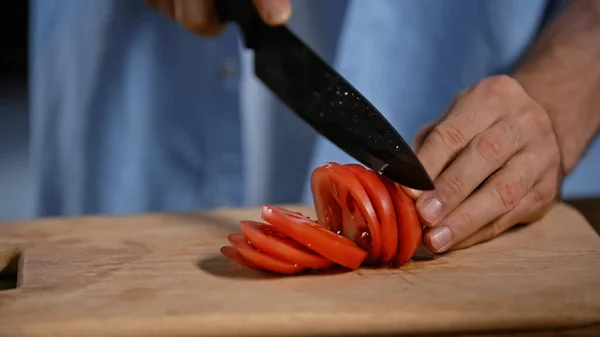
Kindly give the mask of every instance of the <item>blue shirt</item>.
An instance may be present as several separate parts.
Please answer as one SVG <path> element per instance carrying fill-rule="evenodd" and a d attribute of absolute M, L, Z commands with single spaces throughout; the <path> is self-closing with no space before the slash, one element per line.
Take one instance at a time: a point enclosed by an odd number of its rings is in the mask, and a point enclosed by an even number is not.
<path fill-rule="evenodd" d="M 37 0 L 32 1 L 31 78 L 32 135 L 31 146 L 36 216 L 133 213 L 157 211 L 189 211 L 224 206 L 254 206 L 263 203 L 312 202 L 308 186 L 311 169 L 326 161 L 351 162 L 349 157 L 319 136 L 279 102 L 251 73 L 251 53 L 240 47 L 235 26 L 216 39 L 195 36 L 138 0 L 73 1 L 69 0 Z M 459 91 L 494 73 L 509 72 L 537 35 L 549 5 L 549 0 L 377 0 L 294 0 L 291 27 L 379 108 L 406 139 L 412 139 L 423 124 L 436 119 Z M 600 171 L 600 145 L 596 140 L 574 173 L 565 181 L 563 193 L 567 197 L 600 195 L 600 185 L 593 174 Z"/>

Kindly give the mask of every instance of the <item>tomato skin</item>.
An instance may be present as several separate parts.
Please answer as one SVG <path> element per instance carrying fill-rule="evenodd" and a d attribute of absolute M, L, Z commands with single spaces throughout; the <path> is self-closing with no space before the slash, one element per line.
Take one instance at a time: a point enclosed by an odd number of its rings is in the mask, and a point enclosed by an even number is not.
<path fill-rule="evenodd" d="M 250 269 L 256 270 L 260 270 L 261 268 L 245 259 L 243 256 L 241 256 L 235 247 L 231 246 L 223 246 L 220 250 L 220 251 L 223 255 L 237 263 L 246 267 Z"/>
<path fill-rule="evenodd" d="M 387 187 L 394 204 L 398 225 L 398 248 L 394 263 L 398 266 L 402 266 L 410 260 L 416 252 L 421 242 L 423 229 L 417 214 L 414 200 L 409 197 L 400 186 L 386 177 L 382 177 L 382 180 Z"/>
<path fill-rule="evenodd" d="M 317 223 L 298 213 L 290 211 L 280 207 L 267 204 L 263 206 L 261 215 L 264 220 L 288 236 L 333 262 L 350 269 L 357 269 L 367 257 L 368 253 L 353 242 L 342 236 L 327 230 Z"/>
<path fill-rule="evenodd" d="M 312 251 L 290 238 L 273 226 L 253 221 L 241 221 L 240 225 L 247 240 L 258 250 L 271 256 L 290 263 L 296 264 L 314 269 L 325 269 L 331 267 L 334 263 Z"/>
<path fill-rule="evenodd" d="M 380 265 L 387 265 L 393 260 L 396 255 L 398 243 L 398 227 L 396 217 L 396 211 L 392 199 L 386 186 L 375 171 L 366 169 L 365 167 L 357 164 L 346 164 L 344 166 L 352 171 L 365 189 L 377 213 L 379 222 L 381 226 L 382 250 L 380 261 Z"/>
<path fill-rule="evenodd" d="M 246 237 L 242 234 L 235 233 L 228 235 L 228 239 L 233 246 L 243 258 L 262 269 L 268 270 L 276 273 L 287 274 L 296 274 L 305 270 L 306 267 L 286 262 L 270 256 L 257 250 L 247 241 Z"/>
<path fill-rule="evenodd" d="M 330 162 L 316 168 L 311 177 L 311 186 L 318 220 L 314 221 L 299 213 L 269 204 L 262 205 L 261 217 L 267 223 L 245 220 L 240 222 L 243 234 L 230 234 L 228 238 L 232 245 L 221 247 L 221 253 L 234 261 L 251 269 L 266 270 L 282 274 L 296 274 L 309 269 L 325 269 L 337 264 L 350 269 L 358 269 L 361 265 L 370 264 L 403 266 L 414 256 L 423 238 L 423 230 L 414 202 L 398 184 L 374 171 L 357 164 L 341 164 Z"/>
<path fill-rule="evenodd" d="M 365 189 L 350 168 L 336 163 L 327 163 L 316 168 L 311 177 L 311 186 L 315 205 L 319 221 L 325 228 L 339 232 L 349 239 L 354 241 L 362 248 L 369 251 L 368 262 L 373 262 L 378 260 L 381 254 L 381 230 L 376 212 Z"/>

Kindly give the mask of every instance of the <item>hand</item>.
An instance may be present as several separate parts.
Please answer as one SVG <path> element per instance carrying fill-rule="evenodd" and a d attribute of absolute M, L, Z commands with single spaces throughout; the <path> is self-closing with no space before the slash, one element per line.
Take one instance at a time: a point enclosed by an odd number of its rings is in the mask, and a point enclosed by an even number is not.
<path fill-rule="evenodd" d="M 415 197 L 418 211 L 425 225 L 424 243 L 431 251 L 440 253 L 452 249 L 464 248 L 493 238 L 516 224 L 535 221 L 545 214 L 556 198 L 562 177 L 559 149 L 550 119 L 544 109 L 530 97 L 516 80 L 507 76 L 494 76 L 482 80 L 474 87 L 460 94 L 440 122 L 426 126 L 416 138 L 417 155 L 434 181 L 436 189 L 432 191 L 407 191 Z"/>
<path fill-rule="evenodd" d="M 206 36 L 216 36 L 220 34 L 224 28 L 224 24 L 220 22 L 216 14 L 214 1 L 220 0 L 145 0 L 149 4 L 162 12 L 172 19 L 176 20 L 182 25 L 195 34 Z M 281 25 L 288 21 L 291 14 L 291 5 L 290 0 L 252 0 L 259 14 L 266 23 L 272 25 Z"/>

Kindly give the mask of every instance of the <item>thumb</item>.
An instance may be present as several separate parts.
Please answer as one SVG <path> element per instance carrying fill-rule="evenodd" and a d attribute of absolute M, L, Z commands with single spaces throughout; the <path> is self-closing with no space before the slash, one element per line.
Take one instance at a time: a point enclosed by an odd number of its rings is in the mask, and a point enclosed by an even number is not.
<path fill-rule="evenodd" d="M 291 15 L 291 5 L 290 0 L 252 0 L 258 12 L 261 17 L 267 24 L 275 26 L 285 24 L 289 19 Z"/>

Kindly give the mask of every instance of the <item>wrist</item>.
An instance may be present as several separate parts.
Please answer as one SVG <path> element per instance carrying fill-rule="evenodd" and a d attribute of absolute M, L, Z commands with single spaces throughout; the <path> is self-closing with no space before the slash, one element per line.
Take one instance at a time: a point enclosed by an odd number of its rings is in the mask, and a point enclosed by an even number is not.
<path fill-rule="evenodd" d="M 578 84 L 570 84 L 566 81 L 559 84 L 554 81 L 549 81 L 542 75 L 529 74 L 517 72 L 514 77 L 523 87 L 530 97 L 543 107 L 551 121 L 561 156 L 562 169 L 565 176 L 570 174 L 585 153 L 588 146 L 596 136 L 600 128 L 600 115 L 598 111 L 600 107 L 600 100 L 591 93 L 600 93 L 600 85 L 596 85 L 596 89 L 588 92 L 583 92 L 578 89 Z"/>
<path fill-rule="evenodd" d="M 570 4 L 562 15 L 540 37 L 513 76 L 523 87 L 529 95 L 545 109 L 553 125 L 563 162 L 563 171 L 567 175 L 573 170 L 600 129 L 600 65 L 597 60 L 600 59 L 600 14 L 591 8 L 596 3 L 592 1 L 577 1 Z"/>

